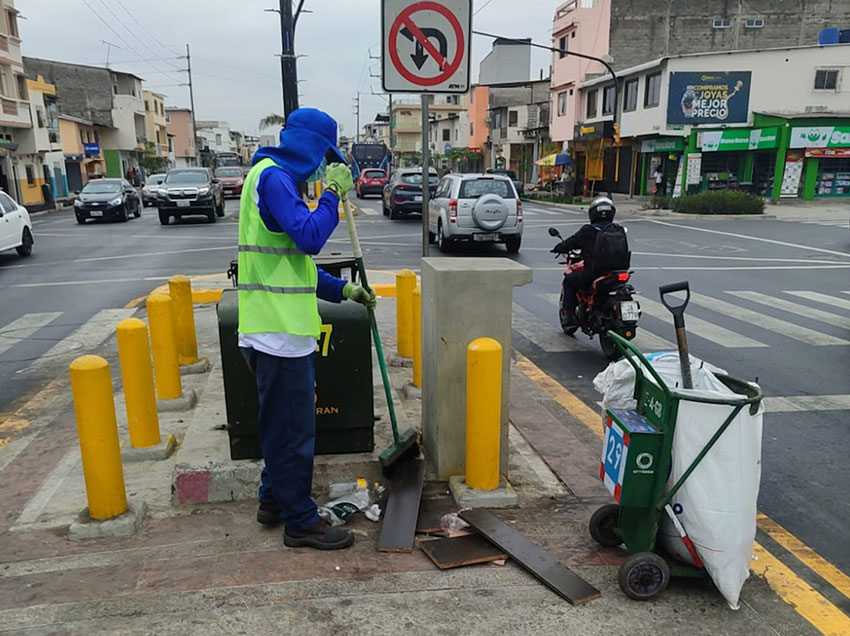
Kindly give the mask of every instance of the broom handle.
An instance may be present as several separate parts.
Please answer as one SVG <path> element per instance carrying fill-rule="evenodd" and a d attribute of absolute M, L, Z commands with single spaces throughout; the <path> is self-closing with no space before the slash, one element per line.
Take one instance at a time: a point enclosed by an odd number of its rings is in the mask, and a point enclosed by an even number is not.
<path fill-rule="evenodd" d="M 399 434 L 391 387 L 375 315 L 373 308 L 367 308 L 369 314 L 374 343 L 381 372 L 384 389 L 389 412 L 394 441 L 399 442 Z M 347 194 L 342 197 L 344 213 L 350 240 L 362 286 L 368 291 L 370 290 L 368 283 L 359 240 L 356 229 Z"/>

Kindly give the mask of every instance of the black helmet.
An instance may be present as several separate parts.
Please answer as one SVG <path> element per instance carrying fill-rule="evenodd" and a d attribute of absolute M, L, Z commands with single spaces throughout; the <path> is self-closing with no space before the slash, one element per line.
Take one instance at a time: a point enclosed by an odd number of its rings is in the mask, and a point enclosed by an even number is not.
<path fill-rule="evenodd" d="M 591 223 L 595 223 L 603 221 L 613 221 L 616 213 L 616 208 L 613 201 L 608 196 L 600 196 L 593 200 L 589 208 L 589 219 Z"/>

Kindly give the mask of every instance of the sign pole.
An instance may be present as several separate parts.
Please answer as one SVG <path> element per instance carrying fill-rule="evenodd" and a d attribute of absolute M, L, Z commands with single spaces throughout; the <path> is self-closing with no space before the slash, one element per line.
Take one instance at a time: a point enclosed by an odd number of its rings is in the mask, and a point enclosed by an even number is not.
<path fill-rule="evenodd" d="M 429 237 L 429 200 L 430 196 L 429 171 L 429 100 L 430 96 L 425 92 L 421 96 L 422 126 L 422 257 L 428 257 L 430 244 Z"/>

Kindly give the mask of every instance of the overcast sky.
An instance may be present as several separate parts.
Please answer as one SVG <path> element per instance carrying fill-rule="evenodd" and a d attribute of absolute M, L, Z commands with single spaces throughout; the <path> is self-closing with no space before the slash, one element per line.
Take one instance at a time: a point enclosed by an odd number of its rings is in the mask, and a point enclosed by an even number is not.
<path fill-rule="evenodd" d="M 16 5 L 24 18 L 19 21 L 23 55 L 102 66 L 106 62 L 107 48 L 102 39 L 118 46 L 109 53 L 113 68 L 135 73 L 145 80 L 145 87 L 165 94 L 167 105 L 189 106 L 188 88 L 175 85 L 185 81 L 185 60 L 175 58 L 184 54 L 187 41 L 191 48 L 197 119 L 227 120 L 234 129 L 256 134 L 258 121 L 267 114 L 282 112 L 279 57 L 280 35 L 278 13 L 266 13 L 262 9 L 279 6 L 275 0 L 17 0 Z M 344 134 L 354 135 L 353 97 L 361 91 L 361 126 L 387 107 L 385 98 L 370 95 L 371 90 L 380 91 L 380 78 L 370 78 L 370 72 L 380 75 L 380 60 L 368 60 L 368 52 L 380 56 L 380 0 L 306 0 L 304 8 L 313 11 L 301 15 L 296 32 L 296 53 L 308 56 L 298 60 L 300 105 L 319 107 L 341 122 Z M 513 37 L 532 37 L 535 42 L 549 44 L 554 10 L 563 0 L 474 0 L 474 28 Z M 477 78 L 477 65 L 491 47 L 490 38 L 473 37 L 472 78 Z M 532 53 L 532 76 L 549 67 L 549 53 L 539 50 Z"/>

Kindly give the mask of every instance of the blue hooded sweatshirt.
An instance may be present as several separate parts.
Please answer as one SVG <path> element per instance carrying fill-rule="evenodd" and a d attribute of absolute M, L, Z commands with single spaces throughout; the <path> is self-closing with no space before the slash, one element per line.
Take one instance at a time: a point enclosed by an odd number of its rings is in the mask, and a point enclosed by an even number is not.
<path fill-rule="evenodd" d="M 259 213 L 267 229 L 273 232 L 285 232 L 303 252 L 314 255 L 319 253 L 339 223 L 338 209 L 339 199 L 333 192 L 326 190 L 319 200 L 317 209 L 311 212 L 299 194 L 297 184 L 312 175 L 326 156 L 329 162 L 345 161 L 336 146 L 337 123 L 328 115 L 316 109 L 304 108 L 291 112 L 286 127 L 280 132 L 280 145 L 276 147 L 269 146 L 258 149 L 252 160 L 252 165 L 268 157 L 277 166 L 268 168 L 261 174 L 257 187 Z M 318 269 L 317 297 L 327 301 L 339 302 L 343 299 L 342 290 L 346 282 Z"/>

